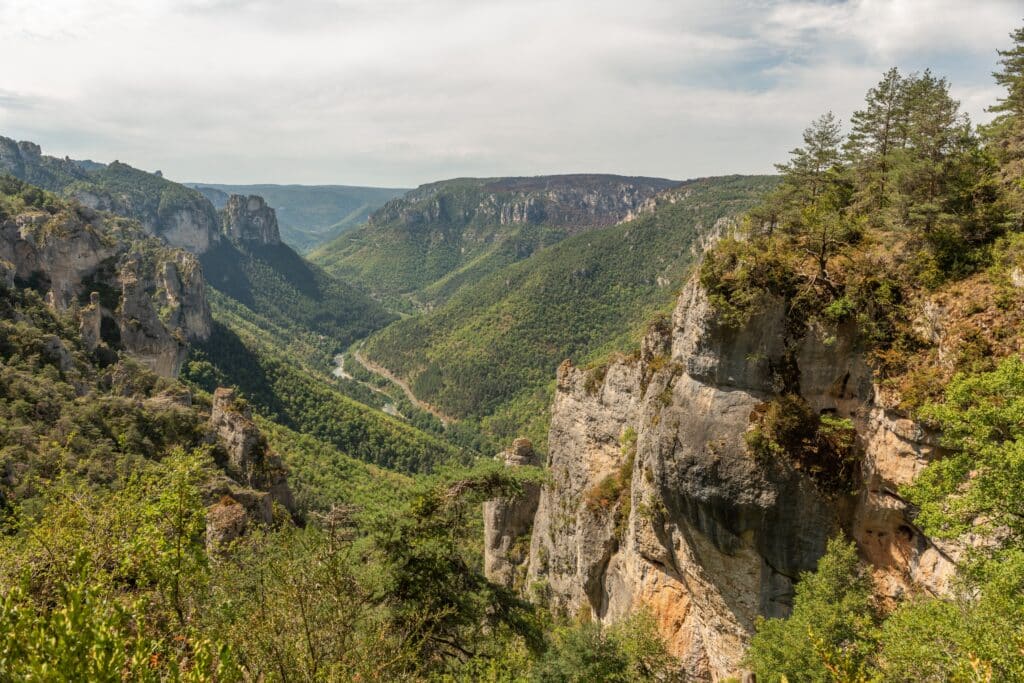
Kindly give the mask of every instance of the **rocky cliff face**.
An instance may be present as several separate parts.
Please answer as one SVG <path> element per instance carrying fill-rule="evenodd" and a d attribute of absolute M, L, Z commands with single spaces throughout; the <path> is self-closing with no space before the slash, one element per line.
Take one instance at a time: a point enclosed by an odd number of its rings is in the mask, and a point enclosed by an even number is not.
<path fill-rule="evenodd" d="M 438 223 L 456 225 L 506 225 L 518 223 L 569 227 L 592 227 L 615 224 L 623 219 L 656 193 L 677 183 L 662 179 L 596 175 L 567 175 L 528 178 L 480 179 L 461 179 L 424 185 L 389 203 L 372 215 L 369 222 L 371 226 L 397 222 L 410 226 Z"/>
<path fill-rule="evenodd" d="M 58 211 L 28 210 L 0 221 L 0 261 L 8 261 L 11 281 L 38 289 L 56 310 L 76 313 L 88 351 L 125 350 L 163 376 L 175 376 L 183 363 L 188 341 L 208 339 L 212 327 L 202 272 L 196 257 L 145 238 L 137 229 L 83 208 L 67 207 Z"/>
<path fill-rule="evenodd" d="M 270 448 L 265 437 L 253 421 L 251 410 L 236 394 L 234 389 L 218 388 L 214 394 L 209 426 L 216 444 L 215 458 L 229 477 L 212 483 L 207 495 L 219 496 L 219 500 L 207 509 L 207 544 L 212 547 L 221 546 L 244 534 L 252 523 L 269 524 L 273 522 L 273 503 L 278 503 L 291 512 L 294 507 L 293 498 L 288 483 L 286 470 L 280 458 Z"/>
<path fill-rule="evenodd" d="M 510 588 L 522 586 L 529 546 L 529 534 L 540 498 L 540 486 L 527 483 L 521 497 L 513 500 L 500 500 L 488 501 L 484 506 L 484 554 L 485 572 L 491 580 Z M 536 466 L 541 464 L 530 441 L 526 439 L 516 439 L 511 448 L 498 455 L 506 467 Z"/>
<path fill-rule="evenodd" d="M 638 358 L 621 358 L 605 368 L 589 371 L 564 363 L 559 372 L 549 440 L 549 462 L 553 483 L 542 489 L 533 522 L 525 590 L 568 614 L 585 608 L 596 618 L 609 623 L 643 607 L 651 611 L 672 649 L 695 679 L 714 680 L 739 674 L 743 652 L 758 615 L 781 616 L 788 612 L 799 572 L 814 569 L 830 535 L 846 530 L 874 567 L 880 593 L 895 595 L 913 585 L 942 592 L 953 570 L 950 556 L 916 531 L 896 487 L 913 477 L 935 453 L 934 439 L 916 424 L 893 415 L 881 402 L 852 329 L 817 330 L 788 342 L 783 309 L 770 299 L 743 330 L 730 329 L 719 323 L 698 282 L 692 279 L 681 296 L 672 319 L 651 327 Z M 767 403 L 783 392 L 797 392 L 815 412 L 850 419 L 854 428 L 859 464 L 841 485 L 827 484 L 820 474 L 794 457 L 756 458 L 744 438 Z M 497 580 L 506 580 L 502 568 L 512 560 L 497 558 L 487 566 Z"/>
<path fill-rule="evenodd" d="M 266 204 L 262 197 L 255 195 L 244 196 L 232 194 L 228 199 L 222 212 L 222 229 L 224 234 L 234 241 L 267 245 L 277 245 L 281 243 L 278 223 L 275 210 Z"/>
<path fill-rule="evenodd" d="M 217 214 L 212 204 L 200 192 L 165 179 L 158 173 L 148 173 L 117 161 L 107 164 L 84 163 L 43 155 L 39 146 L 27 141 L 19 142 L 0 136 L 0 173 L 8 173 L 25 181 L 77 201 L 93 209 L 111 212 L 137 220 L 150 235 L 158 236 L 169 244 L 199 254 L 204 253 L 220 239 Z"/>

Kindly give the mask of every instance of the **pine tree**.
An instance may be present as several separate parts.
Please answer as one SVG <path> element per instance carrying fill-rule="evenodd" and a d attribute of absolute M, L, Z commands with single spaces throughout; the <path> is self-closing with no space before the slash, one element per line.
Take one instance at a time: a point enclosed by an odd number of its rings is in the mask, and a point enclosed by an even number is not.
<path fill-rule="evenodd" d="M 1003 189 L 1011 216 L 1017 227 L 1024 225 L 1024 26 L 1010 34 L 1015 44 L 1011 49 L 999 51 L 1003 68 L 993 74 L 997 83 L 1006 88 L 1007 94 L 988 110 L 997 113 L 997 117 L 983 130 L 989 150 L 999 165 L 998 180 Z"/>
<path fill-rule="evenodd" d="M 828 174 L 835 171 L 840 165 L 841 161 L 840 145 L 842 141 L 841 128 L 833 113 L 829 111 L 817 118 L 803 132 L 804 146 L 790 151 L 791 158 L 786 164 L 776 164 L 776 168 L 783 176 L 783 183 L 792 188 L 803 200 L 813 200 L 823 193 L 829 181 Z"/>
<path fill-rule="evenodd" d="M 867 93 L 865 109 L 855 112 L 851 118 L 851 132 L 843 149 L 855 173 L 857 189 L 854 200 L 859 209 L 883 211 L 889 205 L 890 183 L 890 174 L 896 162 L 895 157 L 905 144 L 906 116 L 904 78 L 894 66 L 886 73 L 878 84 Z"/>
<path fill-rule="evenodd" d="M 816 119 L 803 131 L 803 146 L 791 150 L 789 162 L 774 165 L 782 176 L 782 183 L 759 206 L 749 213 L 751 234 L 770 236 L 781 225 L 788 232 L 801 231 L 805 213 L 804 209 L 810 205 L 817 203 L 834 189 L 844 176 L 841 148 L 842 139 L 841 126 L 830 110 Z"/>
<path fill-rule="evenodd" d="M 934 76 L 929 69 L 922 74 L 904 78 L 902 99 L 905 115 L 905 145 L 895 155 L 893 197 L 899 220 L 905 225 L 929 233 L 948 212 L 947 200 L 954 199 L 967 188 L 955 187 L 962 176 L 958 171 L 958 165 L 969 161 L 969 154 L 976 146 L 967 117 L 959 111 L 959 102 L 950 98 L 948 80 Z"/>

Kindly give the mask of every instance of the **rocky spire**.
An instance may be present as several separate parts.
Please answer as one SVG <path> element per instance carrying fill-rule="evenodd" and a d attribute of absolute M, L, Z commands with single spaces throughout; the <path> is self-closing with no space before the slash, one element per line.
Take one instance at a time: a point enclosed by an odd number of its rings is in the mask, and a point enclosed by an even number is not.
<path fill-rule="evenodd" d="M 529 547 L 529 533 L 540 497 L 540 486 L 536 484 L 525 484 L 522 496 L 513 500 L 498 499 L 484 503 L 485 548 L 484 563 L 486 577 L 493 581 L 511 588 L 516 582 L 517 574 L 524 576 Z M 497 456 L 508 467 L 539 465 L 538 459 L 529 439 L 520 438 L 515 440 L 510 448 Z"/>
<path fill-rule="evenodd" d="M 266 245 L 276 245 L 281 243 L 275 209 L 267 205 L 262 196 L 254 195 L 245 196 L 232 194 L 228 199 L 222 213 L 222 230 L 232 241 L 255 243 Z"/>

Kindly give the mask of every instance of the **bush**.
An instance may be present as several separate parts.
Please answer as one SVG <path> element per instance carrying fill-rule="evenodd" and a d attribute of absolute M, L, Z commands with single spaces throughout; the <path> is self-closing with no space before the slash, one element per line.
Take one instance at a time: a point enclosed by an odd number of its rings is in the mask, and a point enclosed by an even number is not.
<path fill-rule="evenodd" d="M 805 572 L 797 585 L 793 611 L 788 619 L 758 619 L 746 661 L 758 673 L 758 678 L 771 682 L 786 680 L 806 682 L 867 681 L 877 640 L 877 617 L 872 599 L 871 577 L 859 567 L 855 545 L 838 539 L 832 539 L 815 572 Z"/>
<path fill-rule="evenodd" d="M 809 474 L 828 492 L 845 492 L 854 480 L 858 464 L 855 429 L 850 419 L 815 414 L 803 398 L 795 394 L 783 394 L 757 407 L 751 415 L 752 426 L 744 436 L 749 451 L 757 458 L 765 462 L 783 459 Z"/>

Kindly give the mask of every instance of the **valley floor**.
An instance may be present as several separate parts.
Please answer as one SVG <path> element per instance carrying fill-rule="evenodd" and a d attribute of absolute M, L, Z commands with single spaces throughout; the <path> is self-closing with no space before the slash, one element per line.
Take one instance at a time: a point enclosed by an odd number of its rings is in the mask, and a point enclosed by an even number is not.
<path fill-rule="evenodd" d="M 395 375 L 386 368 L 368 359 L 357 351 L 353 351 L 351 356 L 369 372 L 382 376 L 400 388 L 413 405 L 437 417 L 446 427 L 456 419 L 444 413 L 436 407 L 418 398 L 406 381 Z M 338 366 L 343 369 L 343 364 Z"/>

